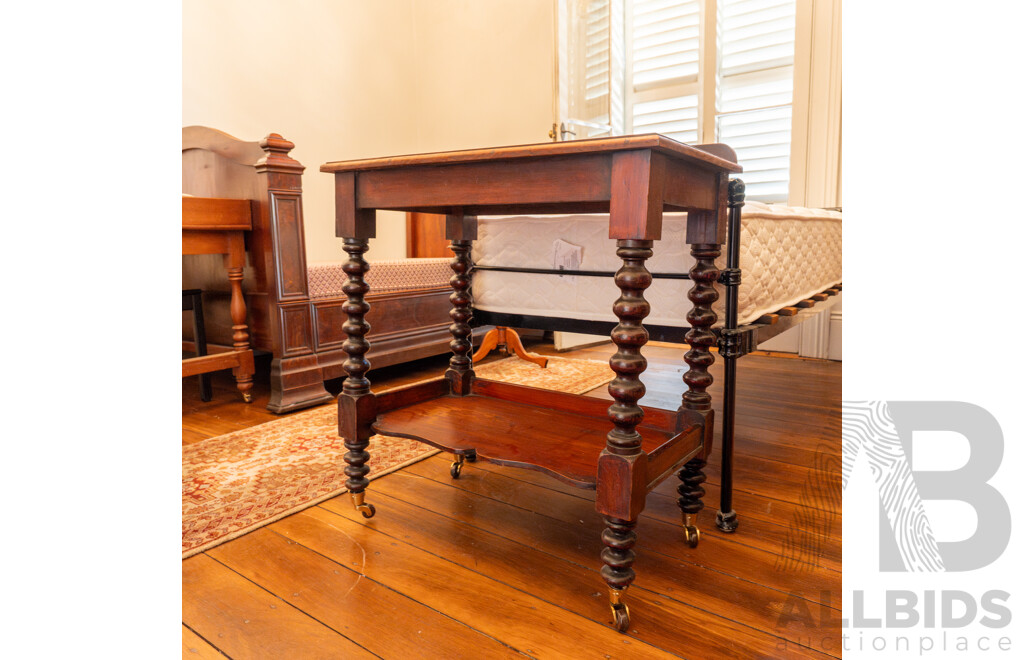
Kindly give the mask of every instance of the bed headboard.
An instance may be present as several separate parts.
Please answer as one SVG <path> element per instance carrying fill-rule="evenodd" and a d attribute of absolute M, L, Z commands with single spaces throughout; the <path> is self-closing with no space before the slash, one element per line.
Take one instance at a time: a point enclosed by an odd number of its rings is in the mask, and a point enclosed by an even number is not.
<path fill-rule="evenodd" d="M 248 266 L 244 285 L 250 313 L 255 348 L 274 351 L 275 356 L 300 355 L 311 350 L 312 325 L 309 311 L 301 188 L 301 176 L 305 167 L 288 155 L 294 144 L 274 132 L 257 142 L 245 142 L 215 129 L 198 126 L 182 128 L 182 193 L 196 196 L 246 199 L 254 201 L 253 230 L 247 238 Z M 201 288 L 208 293 L 208 335 L 213 343 L 230 343 L 230 321 L 220 299 L 226 294 L 222 269 L 218 258 L 191 258 L 183 261 L 183 288 Z M 274 346 L 274 337 L 294 337 L 293 346 Z"/>

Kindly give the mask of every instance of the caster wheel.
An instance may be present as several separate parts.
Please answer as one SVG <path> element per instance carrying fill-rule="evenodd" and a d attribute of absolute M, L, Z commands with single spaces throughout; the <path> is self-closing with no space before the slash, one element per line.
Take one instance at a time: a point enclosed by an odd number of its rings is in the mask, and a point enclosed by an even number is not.
<path fill-rule="evenodd" d="M 477 456 L 474 452 L 465 456 L 465 460 L 472 463 L 477 461 Z"/>
<path fill-rule="evenodd" d="M 364 508 L 360 508 L 361 513 L 363 517 L 367 519 L 371 518 L 376 514 L 376 510 L 373 504 L 366 504 Z"/>
<path fill-rule="evenodd" d="M 690 525 L 683 526 L 685 537 L 685 542 L 689 547 L 694 548 L 698 545 L 700 538 L 700 531 L 696 526 Z"/>
<path fill-rule="evenodd" d="M 613 624 L 616 630 L 620 632 L 627 632 L 630 622 L 630 618 L 628 606 L 624 604 L 612 605 L 613 617 L 614 619 Z"/>
<path fill-rule="evenodd" d="M 243 394 L 243 401 L 246 403 L 251 403 L 253 399 L 253 397 L 251 393 L 247 392 Z"/>
<path fill-rule="evenodd" d="M 462 468 L 462 463 L 456 462 L 452 464 L 450 470 L 450 474 L 453 479 L 458 479 L 460 476 Z"/>

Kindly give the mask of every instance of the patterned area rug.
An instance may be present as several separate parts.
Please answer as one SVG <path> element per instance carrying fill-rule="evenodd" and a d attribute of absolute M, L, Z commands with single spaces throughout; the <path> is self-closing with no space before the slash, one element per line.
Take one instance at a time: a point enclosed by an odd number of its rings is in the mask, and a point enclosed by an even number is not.
<path fill-rule="evenodd" d="M 331 404 L 183 447 L 182 484 L 182 559 L 201 552 L 344 492 L 344 444 L 337 434 L 337 407 Z M 512 357 L 480 366 L 476 370 L 479 377 L 529 386 L 581 394 L 610 381 L 614 375 L 606 362 L 551 357 L 546 368 Z M 370 480 L 435 454 L 439 451 L 411 440 L 377 435 L 370 439 Z"/>
<path fill-rule="evenodd" d="M 544 389 L 549 389 L 576 394 L 582 394 L 612 380 L 615 375 L 606 361 L 598 361 L 549 357 L 547 367 L 543 368 L 514 356 L 475 367 L 477 377 Z"/>

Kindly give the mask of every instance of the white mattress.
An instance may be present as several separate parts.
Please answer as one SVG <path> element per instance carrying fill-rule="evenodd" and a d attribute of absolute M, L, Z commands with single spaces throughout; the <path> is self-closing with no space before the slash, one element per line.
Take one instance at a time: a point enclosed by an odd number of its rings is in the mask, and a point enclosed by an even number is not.
<path fill-rule="evenodd" d="M 739 293 L 739 324 L 743 324 L 786 306 L 790 306 L 842 281 L 841 212 L 748 202 L 743 206 L 740 259 L 742 282 Z M 553 269 L 554 242 L 561 240 L 583 248 L 579 270 L 616 271 L 622 262 L 615 254 L 615 241 L 608 238 L 607 214 L 580 215 L 480 217 L 478 240 L 474 242 L 473 259 L 477 265 Z M 616 322 L 611 306 L 620 294 L 611 278 L 487 271 L 476 271 L 473 280 L 474 307 L 493 312 Z M 665 214 L 661 241 L 657 241 L 646 267 L 653 273 L 686 273 L 694 263 L 685 240 L 686 213 Z M 692 284 L 687 280 L 655 278 L 644 296 L 651 304 L 651 313 L 645 324 L 687 327 L 685 316 L 691 306 L 686 294 Z M 718 286 L 721 296 L 715 307 L 721 324 L 724 317 L 724 287 Z M 725 245 L 718 266 L 725 267 Z"/>

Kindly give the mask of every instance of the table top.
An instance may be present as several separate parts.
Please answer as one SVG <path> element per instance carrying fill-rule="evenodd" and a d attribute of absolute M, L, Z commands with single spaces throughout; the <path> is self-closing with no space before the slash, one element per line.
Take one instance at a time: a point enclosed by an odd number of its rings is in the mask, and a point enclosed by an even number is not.
<path fill-rule="evenodd" d="M 620 240 L 660 240 L 663 211 L 687 211 L 690 215 L 688 235 L 696 242 L 719 243 L 724 239 L 728 174 L 743 170 L 734 160 L 736 154 L 726 145 L 689 146 L 656 134 L 640 135 L 335 162 L 323 165 L 320 170 L 335 175 L 336 234 L 342 238 L 374 237 L 376 210 L 436 213 L 456 217 L 558 213 L 609 213 L 609 238 Z M 457 233 L 448 232 L 449 239 L 468 238 Z"/>
<path fill-rule="evenodd" d="M 644 149 L 649 149 L 678 161 L 685 161 L 694 165 L 725 172 L 741 172 L 743 168 L 736 163 L 716 155 L 712 151 L 723 152 L 712 147 L 721 147 L 725 145 L 712 145 L 708 150 L 684 144 L 658 134 L 645 134 L 641 135 L 555 142 L 397 156 L 367 159 L 329 162 L 321 166 L 320 171 L 330 173 L 377 170 L 428 165 L 440 165 L 489 161 L 619 152 Z"/>
<path fill-rule="evenodd" d="M 252 208 L 250 200 L 239 199 L 195 197 L 188 195 L 182 195 L 182 230 L 214 231 L 248 231 L 252 229 Z"/>

